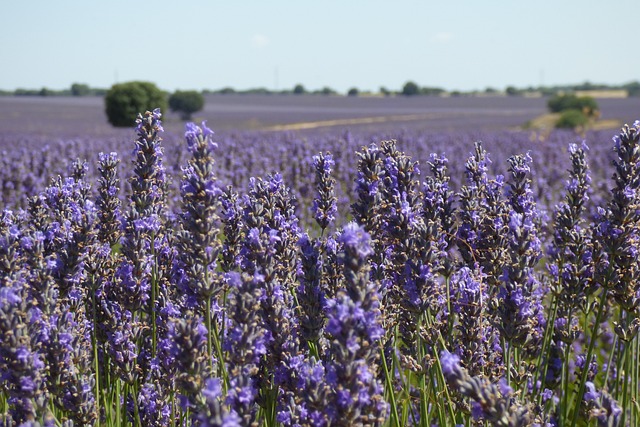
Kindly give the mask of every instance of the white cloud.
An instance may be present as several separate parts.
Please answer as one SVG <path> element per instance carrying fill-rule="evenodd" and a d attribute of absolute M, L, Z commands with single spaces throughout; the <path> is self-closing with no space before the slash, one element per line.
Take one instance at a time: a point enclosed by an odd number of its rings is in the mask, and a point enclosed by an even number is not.
<path fill-rule="evenodd" d="M 453 39 L 453 33 L 447 32 L 439 32 L 432 36 L 430 40 L 434 43 L 447 43 Z"/>
<path fill-rule="evenodd" d="M 263 48 L 269 45 L 270 41 L 268 37 L 262 34 L 256 34 L 252 36 L 251 41 L 252 46 L 256 48 Z"/>

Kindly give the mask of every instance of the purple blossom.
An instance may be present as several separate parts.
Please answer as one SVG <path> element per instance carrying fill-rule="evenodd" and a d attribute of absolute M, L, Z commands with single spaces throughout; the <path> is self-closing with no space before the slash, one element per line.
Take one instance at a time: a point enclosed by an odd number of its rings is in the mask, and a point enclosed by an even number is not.
<path fill-rule="evenodd" d="M 369 234 L 362 228 L 355 223 L 352 222 L 345 226 L 343 231 L 338 238 L 337 241 L 343 244 L 346 250 L 350 251 L 362 258 L 366 258 L 373 253 L 373 249 L 371 246 L 371 242 Z"/>

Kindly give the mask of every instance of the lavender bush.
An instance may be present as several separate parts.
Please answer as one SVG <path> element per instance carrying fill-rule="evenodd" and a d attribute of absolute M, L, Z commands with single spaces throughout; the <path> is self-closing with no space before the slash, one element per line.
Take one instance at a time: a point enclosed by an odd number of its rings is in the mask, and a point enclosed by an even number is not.
<path fill-rule="evenodd" d="M 5 152 L 0 180 L 3 211 L 0 216 L 0 413 L 1 425 L 174 426 L 584 426 L 634 426 L 640 423 L 639 391 L 640 267 L 640 121 L 625 127 L 613 140 L 613 153 L 597 132 L 580 141 L 564 132 L 533 142 L 523 134 L 496 134 L 482 142 L 442 135 L 399 132 L 393 140 L 374 135 L 298 136 L 291 134 L 245 134 L 218 139 L 206 125 L 187 124 L 184 143 L 163 131 L 160 110 L 139 114 L 131 149 L 113 141 L 99 154 L 80 144 L 61 145 L 70 161 L 66 166 L 48 149 Z"/>

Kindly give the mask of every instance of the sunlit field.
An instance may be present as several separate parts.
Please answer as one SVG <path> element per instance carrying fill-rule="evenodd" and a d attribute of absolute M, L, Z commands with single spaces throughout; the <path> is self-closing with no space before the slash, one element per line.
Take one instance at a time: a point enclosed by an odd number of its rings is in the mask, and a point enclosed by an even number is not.
<path fill-rule="evenodd" d="M 0 99 L 0 334 L 0 410 L 2 425 L 49 426 L 502 426 L 634 426 L 639 424 L 640 230 L 640 129 L 638 100 L 602 100 L 602 118 L 621 121 L 619 128 L 585 132 L 521 130 L 522 124 L 546 112 L 545 99 L 370 99 L 265 97 L 217 96 L 186 126 L 176 115 L 142 111 L 133 127 L 113 130 L 106 122 L 100 98 Z"/>

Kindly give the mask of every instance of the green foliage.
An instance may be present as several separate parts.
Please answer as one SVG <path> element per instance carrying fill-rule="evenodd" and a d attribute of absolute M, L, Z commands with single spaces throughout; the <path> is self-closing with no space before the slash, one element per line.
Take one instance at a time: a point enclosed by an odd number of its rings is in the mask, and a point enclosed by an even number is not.
<path fill-rule="evenodd" d="M 319 93 L 323 95 L 335 95 L 336 93 L 337 92 L 333 89 L 325 86 L 325 87 L 322 88 Z"/>
<path fill-rule="evenodd" d="M 105 96 L 105 107 L 108 120 L 113 126 L 120 127 L 126 127 L 133 126 L 138 113 L 142 113 L 158 108 L 164 111 L 168 108 L 166 94 L 162 91 L 154 84 L 150 82 L 136 81 L 114 84 Z"/>
<path fill-rule="evenodd" d="M 347 93 L 348 96 L 352 96 L 355 97 L 359 95 L 359 90 L 357 88 L 353 87 L 354 88 L 350 88 Z"/>
<path fill-rule="evenodd" d="M 73 83 L 70 89 L 72 97 L 73 96 L 87 96 L 91 94 L 91 89 L 88 84 Z"/>
<path fill-rule="evenodd" d="M 515 96 L 520 95 L 521 91 L 516 88 L 513 86 L 508 86 L 505 91 L 508 96 Z"/>
<path fill-rule="evenodd" d="M 633 97 L 640 97 L 640 82 L 634 81 L 624 85 L 624 89 L 626 89 L 628 93 L 628 96 Z"/>
<path fill-rule="evenodd" d="M 410 96 L 417 95 L 420 91 L 420 90 L 419 86 L 415 83 L 411 81 L 409 81 L 404 85 L 401 93 L 406 96 Z"/>
<path fill-rule="evenodd" d="M 180 113 L 183 120 L 191 120 L 192 114 L 203 109 L 205 101 L 203 96 L 200 92 L 192 90 L 188 91 L 182 91 L 178 90 L 169 97 L 169 106 L 172 111 Z"/>
<path fill-rule="evenodd" d="M 420 94 L 430 96 L 438 96 L 445 92 L 445 90 L 441 88 L 433 87 L 422 87 L 420 90 Z"/>
<path fill-rule="evenodd" d="M 381 86 L 379 90 L 379 91 L 382 95 L 386 97 L 391 95 L 392 94 L 390 90 L 383 86 Z"/>
<path fill-rule="evenodd" d="M 306 90 L 302 84 L 298 84 L 294 86 L 293 93 L 297 95 L 306 93 Z"/>
<path fill-rule="evenodd" d="M 598 105 L 594 98 L 588 96 L 578 97 L 572 94 L 565 94 L 561 95 L 557 95 L 548 100 L 548 107 L 550 111 L 555 113 L 570 110 L 577 110 L 582 112 L 587 117 L 594 117 L 599 110 Z"/>
<path fill-rule="evenodd" d="M 556 128 L 570 129 L 574 129 L 586 126 L 589 122 L 589 118 L 581 110 L 573 109 L 563 110 L 555 125 Z"/>

